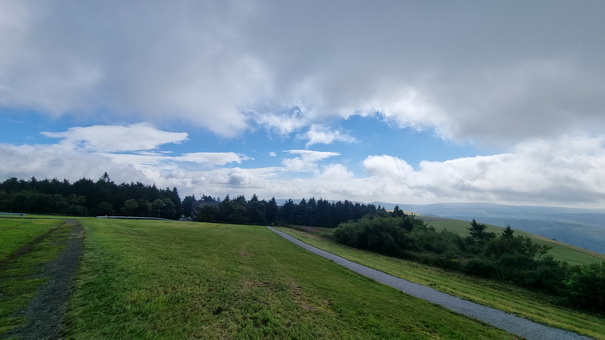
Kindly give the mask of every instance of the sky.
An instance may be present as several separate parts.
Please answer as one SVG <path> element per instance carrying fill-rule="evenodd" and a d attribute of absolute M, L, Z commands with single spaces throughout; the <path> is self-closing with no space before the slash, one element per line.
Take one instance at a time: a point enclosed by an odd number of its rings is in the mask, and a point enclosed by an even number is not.
<path fill-rule="evenodd" d="M 158 1 L 0 0 L 0 180 L 11 178 L 99 179 L 106 171 L 115 183 L 136 181 L 179 190 L 181 196 L 257 195 L 261 198 L 308 198 L 399 203 L 486 202 L 517 205 L 540 205 L 597 208 L 605 206 L 605 1 L 388 1 L 335 0 L 280 1 L 276 0 Z"/>

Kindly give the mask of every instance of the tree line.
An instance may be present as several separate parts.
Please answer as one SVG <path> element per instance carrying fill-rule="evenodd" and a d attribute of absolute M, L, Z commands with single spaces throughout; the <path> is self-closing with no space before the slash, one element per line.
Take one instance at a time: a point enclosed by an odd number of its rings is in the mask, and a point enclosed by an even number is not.
<path fill-rule="evenodd" d="M 105 172 L 96 182 L 91 179 L 83 178 L 71 183 L 67 180 L 49 179 L 38 180 L 34 177 L 28 180 L 10 178 L 0 183 L 0 211 L 9 212 L 44 214 L 57 214 L 75 216 L 92 216 L 113 215 L 155 217 L 174 219 L 180 218 L 182 213 L 182 204 L 177 189 L 162 189 L 136 182 L 115 184 Z"/>
<path fill-rule="evenodd" d="M 561 304 L 605 313 L 605 261 L 588 265 L 572 265 L 556 260 L 548 254 L 549 246 L 537 244 L 527 237 L 515 235 L 513 230 L 508 225 L 500 235 L 487 231 L 486 225 L 473 220 L 468 229 L 469 233 L 466 237 L 444 229 L 439 231 L 412 215 L 391 212 L 390 216 L 366 216 L 359 220 L 342 223 L 335 230 L 332 236 L 335 241 L 349 246 L 407 259 L 469 274 L 514 284 L 527 288 L 547 293 L 555 297 L 555 301 Z"/>
<path fill-rule="evenodd" d="M 250 200 L 246 200 L 245 196 L 241 195 L 233 199 L 228 195 L 222 200 L 203 195 L 200 200 L 196 200 L 194 196 L 186 196 L 183 201 L 183 210 L 185 217 L 190 217 L 198 221 L 207 222 L 266 225 L 270 224 L 291 225 L 305 225 L 330 228 L 335 228 L 342 222 L 359 219 L 365 215 L 387 214 L 384 208 L 370 204 L 354 203 L 347 200 L 343 201 L 331 201 L 313 198 L 303 199 L 297 203 L 290 199 L 280 206 L 273 197 L 269 201 L 261 200 L 254 194 Z"/>

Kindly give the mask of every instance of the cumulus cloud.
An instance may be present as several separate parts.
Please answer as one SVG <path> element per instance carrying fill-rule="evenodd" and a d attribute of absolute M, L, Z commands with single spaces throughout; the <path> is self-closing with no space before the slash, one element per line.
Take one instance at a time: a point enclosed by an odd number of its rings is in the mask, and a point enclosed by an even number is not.
<path fill-rule="evenodd" d="M 220 166 L 232 163 L 240 163 L 249 158 L 233 153 L 197 153 L 192 157 L 191 153 L 183 156 L 172 156 L 162 153 L 122 153 L 92 152 L 80 149 L 69 149 L 57 144 L 53 145 L 28 145 L 18 146 L 7 144 L 0 144 L 0 156 L 4 161 L 0 163 L 0 178 L 14 177 L 21 178 L 27 177 L 68 179 L 72 181 L 85 177 L 94 179 L 100 177 L 104 172 L 108 172 L 113 180 L 119 183 L 124 182 L 138 181 L 149 184 L 154 183 L 160 187 L 178 187 L 185 195 L 195 193 L 202 188 L 216 194 L 228 192 L 233 188 L 233 194 L 237 194 L 237 188 L 253 188 L 257 190 L 265 186 L 266 178 L 278 171 L 277 168 L 251 169 L 230 168 Z M 192 162 L 203 167 L 189 167 L 185 165 Z"/>
<path fill-rule="evenodd" d="M 111 174 L 112 179 L 118 182 L 140 181 L 148 184 L 149 180 L 144 171 L 132 164 L 125 162 L 116 162 L 111 158 L 98 153 L 91 153 L 68 149 L 55 145 L 29 145 L 17 146 L 6 144 L 0 144 L 0 156 L 3 160 L 0 164 L 0 177 L 5 178 L 13 177 L 22 178 L 34 177 L 39 178 L 55 178 L 62 179 L 66 178 L 73 181 L 84 177 L 89 178 L 99 178 L 105 171 Z"/>
<path fill-rule="evenodd" d="M 245 50 L 247 44 L 241 40 L 236 24 L 247 12 L 244 7 L 222 1 L 201 3 L 184 2 L 167 4 L 160 1 L 146 2 L 136 1 L 127 5 L 114 1 L 78 5 L 78 10 L 74 11 L 71 1 L 60 1 L 52 5 L 39 0 L 26 4 L 3 0 L 0 10 L 3 14 L 0 26 L 7 29 L 1 37 L 0 44 L 6 48 L 0 61 L 0 105 L 31 108 L 57 115 L 66 113 L 92 116 L 101 108 L 106 115 L 123 118 L 162 120 L 180 118 L 225 136 L 233 136 L 246 127 L 246 119 L 240 109 L 263 93 L 265 72 L 262 65 Z M 15 20 L 9 17 L 17 6 L 20 22 L 12 24 Z"/>
<path fill-rule="evenodd" d="M 54 138 L 61 138 L 60 144 L 69 148 L 82 149 L 103 152 L 114 152 L 148 150 L 155 149 L 161 145 L 171 143 L 180 143 L 187 140 L 188 133 L 178 133 L 159 130 L 146 123 L 140 123 L 128 125 L 99 125 L 84 127 L 74 127 L 64 132 L 42 132 L 43 135 Z"/>
<path fill-rule="evenodd" d="M 460 158 L 437 162 L 423 161 L 415 169 L 403 159 L 389 155 L 370 155 L 361 163 L 367 175 L 357 175 L 342 163 L 321 164 L 339 153 L 304 150 L 290 150 L 285 152 L 297 156 L 282 161 L 282 166 L 255 168 L 244 168 L 234 165 L 244 161 L 245 156 L 228 153 L 220 154 L 197 155 L 196 162 L 209 161 L 203 167 L 189 168 L 176 156 L 156 152 L 138 153 L 99 153 L 78 149 L 67 149 L 60 145 L 29 145 L 19 146 L 0 144 L 0 175 L 10 177 L 66 178 L 65 169 L 70 169 L 67 178 L 73 180 L 83 177 L 97 178 L 106 170 L 115 181 L 138 181 L 155 184 L 161 187 L 178 187 L 182 196 L 192 194 L 210 194 L 216 196 L 244 194 L 249 197 L 254 194 L 267 199 L 273 196 L 279 198 L 323 197 L 329 199 L 346 199 L 366 202 L 376 200 L 398 203 L 432 203 L 436 201 L 471 202 L 494 202 L 512 204 L 537 204 L 571 206 L 598 207 L 605 203 L 605 182 L 601 173 L 605 165 L 605 137 L 566 137 L 559 140 L 534 140 L 520 144 L 506 153 Z M 297 176 L 301 172 L 306 172 L 306 176 Z"/>
<path fill-rule="evenodd" d="M 421 162 L 418 169 L 413 169 L 403 160 L 390 156 L 369 156 L 363 163 L 367 172 L 381 182 L 392 184 L 391 188 L 404 197 L 421 197 L 453 201 L 485 201 L 518 204 L 537 203 L 550 204 L 575 205 L 588 203 L 594 205 L 605 200 L 605 182 L 600 174 L 602 168 L 605 164 L 605 155 L 604 138 L 595 138 L 591 137 L 577 138 L 566 137 L 561 140 L 538 140 L 522 143 L 509 153 L 455 159 L 442 162 Z"/>
<path fill-rule="evenodd" d="M 284 112 L 272 112 L 268 111 L 252 112 L 248 115 L 255 121 L 257 125 L 274 132 L 282 136 L 286 136 L 302 128 L 308 123 L 308 119 L 304 117 L 299 107 L 296 107 L 291 110 L 287 110 Z"/>
<path fill-rule="evenodd" d="M 313 124 L 306 133 L 300 136 L 300 138 L 308 139 L 306 146 L 308 147 L 315 144 L 331 144 L 335 142 L 353 143 L 358 141 L 355 138 L 345 133 L 339 132 L 341 131 L 336 131 L 322 125 L 317 124 Z"/>
<path fill-rule="evenodd" d="M 162 145 L 187 142 L 188 133 L 171 132 L 160 130 L 146 123 L 127 125 L 98 125 L 86 127 L 74 127 L 62 132 L 42 132 L 46 137 L 59 138 L 61 142 L 51 147 L 60 148 L 97 154 L 120 163 L 126 163 L 140 166 L 153 166 L 174 167 L 174 163 L 193 163 L 211 167 L 220 166 L 231 163 L 241 163 L 252 158 L 233 152 L 203 152 L 185 153 L 178 155 L 173 155 L 168 152 L 156 150 Z"/>
<path fill-rule="evenodd" d="M 298 172 L 313 172 L 317 170 L 317 163 L 328 158 L 338 156 L 341 154 L 334 152 L 326 152 L 307 150 L 287 150 L 286 153 L 293 155 L 299 155 L 296 157 L 283 159 L 282 162 L 283 166 L 289 171 Z"/>
<path fill-rule="evenodd" d="M 113 178 L 131 171 L 123 180 L 141 180 L 182 186 L 183 190 L 207 187 L 211 190 L 256 190 L 287 197 L 298 197 L 316 192 L 331 198 L 409 200 L 489 200 L 514 203 L 548 200 L 568 205 L 578 202 L 603 202 L 603 129 L 605 125 L 605 62 L 605 35 L 596 33 L 605 30 L 605 2 L 551 1 L 546 8 L 543 3 L 469 1 L 452 6 L 446 3 L 425 2 L 275 1 L 268 0 L 230 1 L 101 1 L 76 4 L 72 1 L 0 0 L 0 110 L 26 114 L 33 112 L 54 116 L 69 115 L 94 125 L 117 120 L 126 124 L 77 127 L 61 132 L 45 132 L 45 136 L 60 139 L 54 146 L 1 144 L 0 175 L 11 176 L 64 177 L 68 167 L 70 176 L 98 177 L 99 168 L 108 168 Z M 236 137 L 251 129 L 263 129 L 280 136 L 300 136 L 307 146 L 355 142 L 356 138 L 330 124 L 354 115 L 383 119 L 398 127 L 434 131 L 440 138 L 498 147 L 491 155 L 422 163 L 415 169 L 399 155 L 370 155 L 361 163 L 368 176 L 356 175 L 345 165 L 334 162 L 341 153 L 291 149 L 279 165 L 255 170 L 241 165 L 252 158 L 235 152 L 173 154 L 161 149 L 164 145 L 187 142 L 188 133 L 162 131 L 139 121 L 181 123 L 206 129 L 222 137 Z"/>
<path fill-rule="evenodd" d="M 413 173 L 413 169 L 406 161 L 393 156 L 386 155 L 378 156 L 373 155 L 367 157 L 363 162 L 364 169 L 373 176 L 385 177 L 393 179 L 398 179 L 396 178 L 404 179 L 408 176 Z"/>
<path fill-rule="evenodd" d="M 538 136 L 549 138 L 570 130 L 594 131 L 605 124 L 603 79 L 605 68 L 598 57 L 605 53 L 605 37 L 594 33 L 604 26 L 600 16 L 605 7 L 601 2 L 571 3 L 557 0 L 545 11 L 542 5 L 513 2 L 499 4 L 471 1 L 452 9 L 448 4 L 393 2 L 380 3 L 307 1 L 303 3 L 272 1 L 175 1 L 93 2 L 79 5 L 75 12 L 71 1 L 6 1 L 0 3 L 0 46 L 0 107 L 35 109 L 49 114 L 96 115 L 99 111 L 113 117 L 160 121 L 178 118 L 223 136 L 235 136 L 253 125 L 265 127 L 280 134 L 289 134 L 332 117 L 380 114 L 402 126 L 423 129 L 432 128 L 446 138 L 483 140 L 509 145 Z"/>
<path fill-rule="evenodd" d="M 173 185 L 182 182 L 174 176 L 179 173 L 187 178 L 212 171 L 219 167 L 232 164 L 240 164 L 253 158 L 233 152 L 202 152 L 175 154 L 160 149 L 164 144 L 179 143 L 187 141 L 187 133 L 168 132 L 157 129 L 146 123 L 129 125 L 113 125 L 82 127 L 75 127 L 63 132 L 42 132 L 46 136 L 60 139 L 59 143 L 48 145 L 22 145 L 0 144 L 0 155 L 4 161 L 0 166 L 0 177 L 22 177 L 54 178 L 76 180 L 83 177 L 96 178 L 107 171 L 116 182 L 140 181 L 146 183 Z M 245 175 L 248 170 L 230 170 L 231 176 L 224 175 L 222 183 L 237 183 L 241 185 L 253 182 Z"/>

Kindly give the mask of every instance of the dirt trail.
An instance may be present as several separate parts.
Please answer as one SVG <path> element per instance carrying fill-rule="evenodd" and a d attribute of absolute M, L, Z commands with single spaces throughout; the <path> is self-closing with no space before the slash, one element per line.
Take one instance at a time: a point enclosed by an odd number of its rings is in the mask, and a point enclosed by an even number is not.
<path fill-rule="evenodd" d="M 25 339 L 59 339 L 62 329 L 62 324 L 68 301 L 71 295 L 74 282 L 83 250 L 83 228 L 77 220 L 66 220 L 65 224 L 72 227 L 70 237 L 65 240 L 66 244 L 65 248 L 56 260 L 45 265 L 43 276 L 50 278 L 39 290 L 37 295 L 29 304 L 23 315 L 29 320 L 26 325 L 13 331 L 9 336 Z"/>

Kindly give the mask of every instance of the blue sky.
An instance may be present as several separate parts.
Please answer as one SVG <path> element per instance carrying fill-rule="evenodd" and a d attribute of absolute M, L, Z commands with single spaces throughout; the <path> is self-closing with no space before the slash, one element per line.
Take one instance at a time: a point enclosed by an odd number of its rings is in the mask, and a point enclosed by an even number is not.
<path fill-rule="evenodd" d="M 313 197 L 401 203 L 475 202 L 603 208 L 605 201 L 605 83 L 603 2 L 595 1 L 502 2 L 466 1 L 454 5 L 438 2 L 262 1 L 149 1 L 84 3 L 71 1 L 6 1 L 0 3 L 0 166 L 0 177 L 99 178 L 106 170 L 115 182 L 136 181 L 178 188 L 182 196 L 208 194 L 213 196 L 238 195 L 284 198 Z"/>

